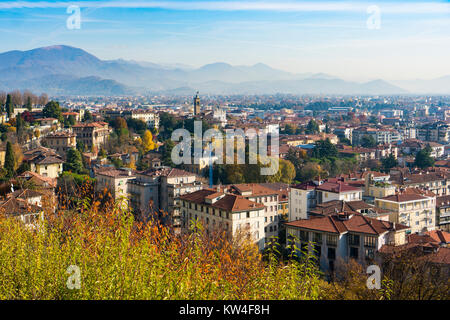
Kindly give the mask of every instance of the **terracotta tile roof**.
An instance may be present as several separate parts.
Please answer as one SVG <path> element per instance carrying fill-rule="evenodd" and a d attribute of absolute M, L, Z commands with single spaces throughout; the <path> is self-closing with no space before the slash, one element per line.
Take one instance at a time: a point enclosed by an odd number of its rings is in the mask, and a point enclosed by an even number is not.
<path fill-rule="evenodd" d="M 326 202 L 319 204 L 317 204 L 316 207 L 309 211 L 312 215 L 332 215 L 337 212 L 354 213 L 360 212 L 357 210 L 362 210 L 367 209 L 371 210 L 377 213 L 384 213 L 384 210 L 382 210 L 361 200 L 353 201 L 334 200 Z"/>
<path fill-rule="evenodd" d="M 241 194 L 247 192 L 251 192 L 252 197 L 253 196 L 274 195 L 278 194 L 278 191 L 276 191 L 270 188 L 266 187 L 261 184 L 256 183 L 253 183 L 249 184 L 235 184 L 228 186 L 226 186 L 229 192 Z"/>
<path fill-rule="evenodd" d="M 339 234 L 350 232 L 378 235 L 382 234 L 388 231 L 393 231 L 394 227 L 393 223 L 364 216 L 358 213 L 350 215 L 348 220 L 342 219 L 337 215 L 330 215 L 323 217 L 319 217 L 308 219 L 295 221 L 286 223 L 285 225 L 299 228 Z M 407 229 L 407 226 L 396 224 L 395 226 L 395 230 Z"/>
<path fill-rule="evenodd" d="M 213 189 L 203 189 L 192 193 L 180 196 L 180 199 L 183 200 L 216 208 L 232 212 L 259 210 L 264 208 L 264 205 L 251 201 L 247 199 L 242 196 L 233 194 L 225 194 Z M 221 199 L 211 204 L 205 202 L 205 199 L 219 197 L 217 196 L 224 195 Z"/>
<path fill-rule="evenodd" d="M 262 183 L 263 186 L 269 188 L 278 192 L 278 198 L 279 202 L 285 202 L 289 200 L 289 185 L 284 183 Z"/>
<path fill-rule="evenodd" d="M 100 175 L 107 176 L 115 178 L 121 178 L 130 177 L 130 178 L 134 177 L 133 173 L 127 170 L 122 170 L 118 169 L 106 168 L 108 169 L 98 170 L 96 171 L 96 175 Z"/>
<path fill-rule="evenodd" d="M 450 248 L 440 247 L 439 244 L 431 242 L 427 242 L 423 243 L 408 243 L 404 245 L 396 246 L 388 245 L 384 245 L 380 248 L 379 252 L 383 254 L 394 254 L 404 252 L 404 251 L 415 252 L 418 254 L 417 259 L 421 260 L 425 260 L 434 263 L 439 264 L 450 265 Z"/>
<path fill-rule="evenodd" d="M 396 193 L 398 194 L 387 196 L 380 199 L 383 200 L 384 200 L 396 202 L 403 202 L 419 200 L 425 200 L 429 198 L 419 194 L 409 193 Z"/>
<path fill-rule="evenodd" d="M 434 240 L 440 243 L 446 243 L 446 244 L 450 243 L 450 233 L 440 230 L 435 230 L 426 232 L 424 233 Z"/>
<path fill-rule="evenodd" d="M 51 133 L 44 137 L 47 138 L 64 138 L 73 137 L 77 136 L 73 133 L 68 131 L 60 131 L 52 133 Z"/>
<path fill-rule="evenodd" d="M 308 190 L 312 190 L 316 188 L 318 186 L 311 181 L 310 181 L 299 184 L 291 185 L 291 188 L 297 189 Z"/>
<path fill-rule="evenodd" d="M 18 176 L 18 178 L 22 178 L 28 180 L 26 181 L 31 181 L 36 183 L 37 185 L 45 187 L 47 185 L 50 187 L 55 188 L 57 184 L 57 179 L 55 178 L 45 177 L 37 173 L 31 171 L 27 171 Z"/>
<path fill-rule="evenodd" d="M 55 150 L 48 148 L 42 147 L 38 147 L 27 151 L 23 153 L 25 155 L 24 156 L 23 160 L 27 162 L 31 162 L 39 164 L 49 164 L 62 163 L 64 162 L 61 157 L 61 156 L 57 154 Z"/>
<path fill-rule="evenodd" d="M 0 201 L 0 212 L 11 215 L 20 215 L 24 214 L 37 213 L 43 210 L 42 209 L 42 208 L 38 206 L 31 204 L 29 204 L 26 200 L 15 198 L 17 197 L 11 197 L 4 201 Z"/>
<path fill-rule="evenodd" d="M 436 206 L 439 207 L 443 207 L 450 206 L 450 195 L 448 195 L 444 196 L 436 197 Z"/>
<path fill-rule="evenodd" d="M 330 192 L 337 193 L 356 191 L 361 191 L 361 188 L 354 187 L 349 185 L 346 183 L 339 181 L 335 182 L 331 182 L 327 181 L 317 187 L 316 189 Z"/>

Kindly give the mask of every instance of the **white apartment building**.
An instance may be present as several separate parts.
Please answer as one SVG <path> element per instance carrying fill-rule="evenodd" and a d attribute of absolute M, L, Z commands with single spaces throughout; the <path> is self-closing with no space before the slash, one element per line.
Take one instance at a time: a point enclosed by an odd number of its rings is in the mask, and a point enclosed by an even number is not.
<path fill-rule="evenodd" d="M 316 194 L 315 190 L 317 186 L 312 182 L 308 182 L 300 184 L 290 186 L 289 201 L 289 216 L 288 220 L 293 221 L 303 219 L 307 219 L 309 210 L 313 208 L 317 205 Z"/>
<path fill-rule="evenodd" d="M 328 181 L 323 183 L 316 188 L 317 198 L 317 203 L 321 203 L 330 201 L 335 200 L 340 200 L 351 201 L 362 200 L 363 189 L 351 186 L 348 184 L 341 181 L 334 182 Z"/>
<path fill-rule="evenodd" d="M 149 127 L 157 129 L 159 128 L 159 120 L 160 122 L 159 114 L 152 111 L 146 110 L 133 110 L 131 113 L 131 118 L 134 119 L 138 119 L 144 121 Z"/>

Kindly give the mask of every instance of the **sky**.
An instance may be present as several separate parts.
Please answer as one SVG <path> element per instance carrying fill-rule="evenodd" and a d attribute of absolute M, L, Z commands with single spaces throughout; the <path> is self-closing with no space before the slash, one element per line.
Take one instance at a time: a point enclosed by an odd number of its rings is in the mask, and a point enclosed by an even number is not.
<path fill-rule="evenodd" d="M 28 50 L 39 47 L 62 44 L 81 48 L 104 60 L 121 59 L 170 64 L 179 63 L 195 67 L 216 62 L 224 62 L 234 65 L 249 65 L 264 63 L 274 68 L 296 73 L 325 73 L 348 80 L 366 81 L 376 79 L 397 80 L 429 79 L 450 75 L 450 1 L 330 1 L 260 0 L 238 1 L 233 0 L 215 1 L 168 0 L 164 1 L 125 0 L 117 1 L 8 1 L 0 0 L 0 52 L 12 50 Z M 67 10 L 72 5 L 80 8 L 80 26 L 76 25 L 76 11 Z"/>

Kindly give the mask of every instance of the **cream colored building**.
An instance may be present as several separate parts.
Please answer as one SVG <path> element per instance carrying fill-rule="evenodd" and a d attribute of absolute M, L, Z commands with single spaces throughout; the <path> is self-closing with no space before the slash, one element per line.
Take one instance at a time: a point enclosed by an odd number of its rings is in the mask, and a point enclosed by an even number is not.
<path fill-rule="evenodd" d="M 203 189 L 198 191 L 180 196 L 181 206 L 181 215 L 184 222 L 185 230 L 189 230 L 190 221 L 200 220 L 208 232 L 225 230 L 230 237 L 244 235 L 250 235 L 261 250 L 264 248 L 265 241 L 264 232 L 264 204 L 253 202 L 240 195 L 224 193 L 214 189 Z"/>
<path fill-rule="evenodd" d="M 403 191 L 380 199 L 375 199 L 375 203 L 377 207 L 393 212 L 389 217 L 389 221 L 406 225 L 410 227 L 412 233 L 430 231 L 434 230 L 436 225 L 436 218 L 435 214 L 436 208 L 436 196 L 430 192 L 422 192 L 417 189 L 407 189 Z"/>
<path fill-rule="evenodd" d="M 135 178 L 131 170 L 125 170 L 108 168 L 100 170 L 95 173 L 96 183 L 95 188 L 96 192 L 103 192 L 105 189 L 109 191 L 114 199 L 115 200 L 120 202 L 124 207 L 128 207 L 129 198 L 128 185 L 128 181 Z"/>
<path fill-rule="evenodd" d="M 80 123 L 73 126 L 73 131 L 76 135 L 76 140 L 83 143 L 85 147 L 86 147 L 90 150 L 96 147 L 98 151 L 101 146 L 105 145 L 109 136 L 110 130 L 108 124 L 104 122 L 93 122 L 91 123 Z"/>
<path fill-rule="evenodd" d="M 24 156 L 23 161 L 29 163 L 31 171 L 39 174 L 44 177 L 55 178 L 59 177 L 59 175 L 63 170 L 63 164 L 64 162 L 61 156 L 56 153 L 55 150 L 43 147 L 38 147 L 24 152 Z"/>
<path fill-rule="evenodd" d="M 266 244 L 272 237 L 276 237 L 279 235 L 281 216 L 278 210 L 279 203 L 278 199 L 279 195 L 278 191 L 263 186 L 263 185 L 255 183 L 249 184 L 240 184 L 228 185 L 220 187 L 222 192 L 240 195 L 251 201 L 264 205 L 264 233 Z"/>
<path fill-rule="evenodd" d="M 65 158 L 68 150 L 72 148 L 75 149 L 76 147 L 76 136 L 74 133 L 67 131 L 58 131 L 60 132 L 55 132 L 45 136 L 44 141 L 46 142 L 47 146 L 55 150 L 60 155 Z"/>

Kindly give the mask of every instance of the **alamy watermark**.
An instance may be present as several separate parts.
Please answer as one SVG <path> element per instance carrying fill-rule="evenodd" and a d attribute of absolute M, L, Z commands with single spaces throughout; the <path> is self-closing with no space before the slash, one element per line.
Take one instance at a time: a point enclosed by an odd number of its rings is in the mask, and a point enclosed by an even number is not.
<path fill-rule="evenodd" d="M 71 14 L 67 19 L 66 21 L 66 25 L 69 30 L 80 29 L 81 27 L 81 11 L 79 6 L 75 5 L 71 5 L 67 8 L 66 13 Z"/>
<path fill-rule="evenodd" d="M 381 11 L 379 6 L 376 5 L 372 5 L 367 8 L 366 12 L 370 15 L 366 21 L 367 28 L 370 30 L 380 29 L 381 27 Z"/>
<path fill-rule="evenodd" d="M 80 289 L 81 287 L 81 272 L 80 268 L 76 265 L 71 265 L 67 268 L 66 273 L 70 275 L 67 280 L 66 284 L 67 288 L 71 290 L 76 289 Z"/>
<path fill-rule="evenodd" d="M 366 273 L 371 275 L 367 278 L 366 284 L 368 289 L 381 289 L 381 271 L 379 266 L 375 265 L 369 265 L 367 269 Z"/>
<path fill-rule="evenodd" d="M 219 164 L 246 164 L 246 148 L 248 142 L 248 164 L 261 164 L 261 175 L 274 175 L 278 172 L 279 166 L 279 132 L 278 128 L 274 129 L 256 130 L 252 128 L 246 130 L 245 132 L 241 129 L 225 129 L 225 139 L 223 133 L 216 129 L 209 129 L 202 135 L 202 121 L 194 121 L 194 134 L 191 138 L 191 133 L 185 129 L 178 129 L 173 132 L 171 139 L 175 142 L 179 142 L 173 149 L 171 154 L 172 162 L 177 165 L 184 164 L 192 164 L 192 159 L 194 164 L 199 164 L 201 160 L 211 158 L 214 154 L 214 163 Z M 270 137 L 270 155 L 268 152 L 268 141 Z M 225 160 L 224 157 L 224 139 L 225 141 Z"/>

